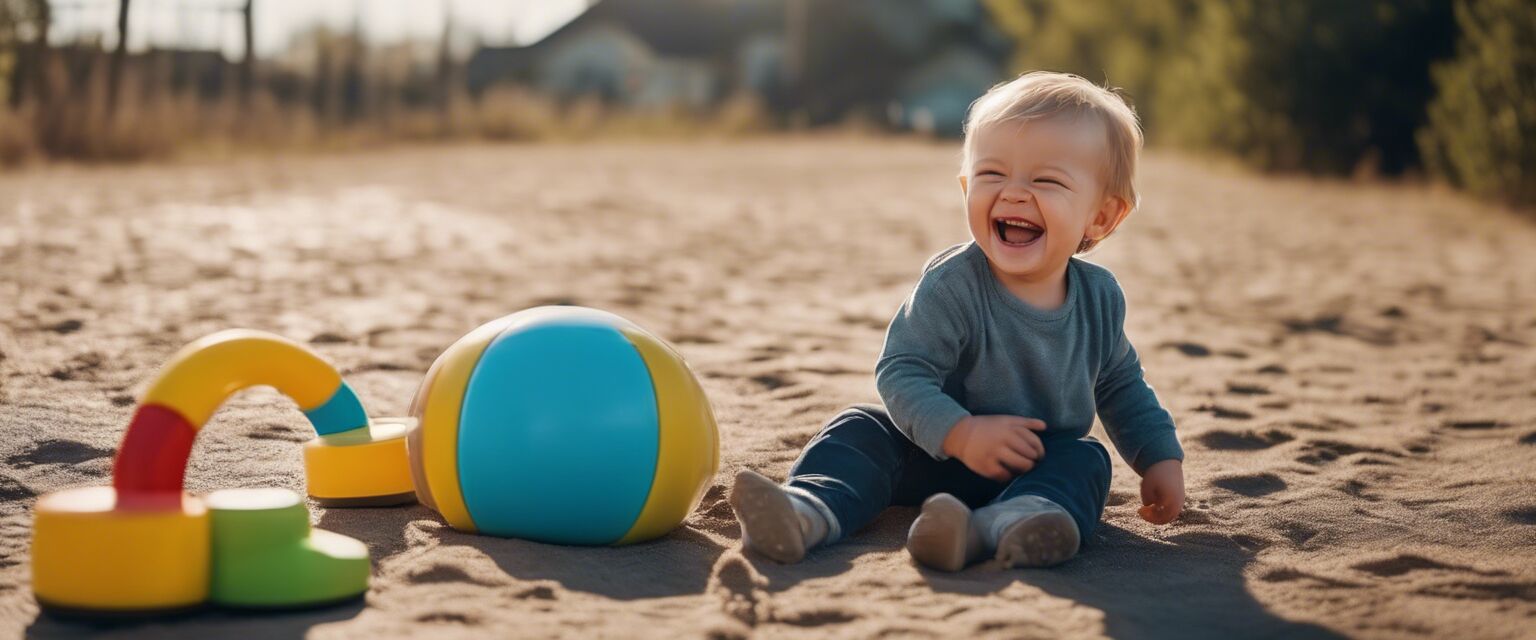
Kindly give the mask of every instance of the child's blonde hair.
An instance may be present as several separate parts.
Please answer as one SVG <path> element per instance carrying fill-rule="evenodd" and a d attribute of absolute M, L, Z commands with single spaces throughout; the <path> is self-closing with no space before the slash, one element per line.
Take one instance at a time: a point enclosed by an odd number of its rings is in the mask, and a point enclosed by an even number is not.
<path fill-rule="evenodd" d="M 971 104 L 964 128 L 962 173 L 970 175 L 974 149 L 974 133 L 986 125 L 1004 122 L 1018 123 L 1060 115 L 1085 116 L 1096 118 L 1105 125 L 1110 158 L 1105 185 L 1105 194 L 1121 198 L 1131 210 L 1136 209 L 1141 200 L 1134 183 L 1138 155 L 1143 143 L 1143 135 L 1135 112 L 1114 90 L 1096 85 L 1077 75 L 1057 72 L 1035 71 L 996 85 Z M 1086 241 L 1078 251 L 1092 250 L 1102 239 Z"/>

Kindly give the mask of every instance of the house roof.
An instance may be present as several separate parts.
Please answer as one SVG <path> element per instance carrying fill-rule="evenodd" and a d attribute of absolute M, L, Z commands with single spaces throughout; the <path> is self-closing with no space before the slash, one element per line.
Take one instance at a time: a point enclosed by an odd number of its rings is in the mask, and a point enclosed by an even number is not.
<path fill-rule="evenodd" d="M 783 21 L 783 0 L 599 0 L 582 14 L 526 48 L 533 51 L 558 41 L 570 33 L 595 24 L 619 24 L 633 34 L 660 56 L 705 57 L 729 51 L 745 34 L 766 29 L 780 29 Z"/>

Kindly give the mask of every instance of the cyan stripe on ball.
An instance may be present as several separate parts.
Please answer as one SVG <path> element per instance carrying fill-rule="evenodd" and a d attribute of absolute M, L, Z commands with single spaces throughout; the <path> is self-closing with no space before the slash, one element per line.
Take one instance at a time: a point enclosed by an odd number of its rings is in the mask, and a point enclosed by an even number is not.
<path fill-rule="evenodd" d="M 648 369 L 634 346 L 608 322 L 594 322 L 584 314 L 541 318 L 509 327 L 487 347 L 471 375 L 464 397 L 458 437 L 459 474 L 464 501 L 480 533 L 572 544 L 607 544 L 619 540 L 633 525 L 648 497 L 656 470 L 659 429 L 656 400 Z"/>
<path fill-rule="evenodd" d="M 718 469 L 718 431 L 708 400 L 681 356 L 664 341 L 620 316 L 587 307 L 536 307 L 486 323 L 455 342 L 433 363 L 411 407 L 420 424 L 410 436 L 410 461 L 418 495 L 456 530 L 566 544 L 633 544 L 661 536 L 678 527 L 697 506 Z"/>

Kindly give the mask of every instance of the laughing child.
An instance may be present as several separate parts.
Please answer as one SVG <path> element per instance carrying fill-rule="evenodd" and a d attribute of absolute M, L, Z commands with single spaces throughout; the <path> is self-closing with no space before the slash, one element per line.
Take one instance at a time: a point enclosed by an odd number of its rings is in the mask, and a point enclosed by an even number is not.
<path fill-rule="evenodd" d="M 1159 525 L 1178 518 L 1184 499 L 1181 449 L 1172 420 L 1146 381 L 1136 352 L 1124 335 L 1125 299 L 1111 272 L 1073 256 L 1097 246 L 1120 225 L 1139 202 L 1133 182 L 1142 136 L 1135 114 L 1120 97 L 1077 76 L 1037 71 L 996 86 L 972 105 L 966 124 L 960 188 L 972 241 L 947 249 L 928 262 L 912 294 L 895 313 L 875 372 L 883 406 L 856 405 L 835 416 L 807 445 L 782 485 L 747 469 L 738 473 L 729 499 L 742 528 L 744 546 L 778 562 L 797 563 L 814 546 L 830 544 L 866 525 L 889 505 L 923 505 L 908 534 L 907 548 L 916 562 L 952 572 L 991 555 L 1004 567 L 1050 567 L 1074 556 L 1100 520 L 1110 487 L 1111 461 L 1104 445 L 1087 435 L 1097 413 L 1118 453 L 1142 477 L 1140 517 Z"/>

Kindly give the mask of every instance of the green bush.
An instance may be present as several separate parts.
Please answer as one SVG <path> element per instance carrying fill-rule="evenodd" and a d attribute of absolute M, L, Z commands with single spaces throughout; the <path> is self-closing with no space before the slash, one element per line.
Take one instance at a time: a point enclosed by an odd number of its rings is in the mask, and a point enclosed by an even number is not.
<path fill-rule="evenodd" d="M 1429 125 L 1419 133 L 1419 142 L 1429 169 L 1450 182 L 1475 194 L 1525 206 L 1536 205 L 1536 43 L 1536 8 L 1526 0 L 1466 0 L 1456 5 L 1456 21 L 1462 33 L 1456 58 L 1433 68 L 1437 95 L 1429 107 Z"/>
<path fill-rule="evenodd" d="M 1451 54 L 1455 31 L 1450 0 L 1319 0 L 1196 2 L 1189 0 L 994 0 L 989 5 L 998 21 L 1018 42 L 1015 66 L 1021 69 L 1048 68 L 1075 72 L 1088 78 L 1124 87 L 1139 107 L 1150 141 L 1227 151 L 1260 168 L 1337 174 L 1350 172 L 1364 164 L 1394 174 L 1419 163 L 1415 133 L 1425 120 L 1424 109 L 1432 94 L 1429 64 Z"/>

